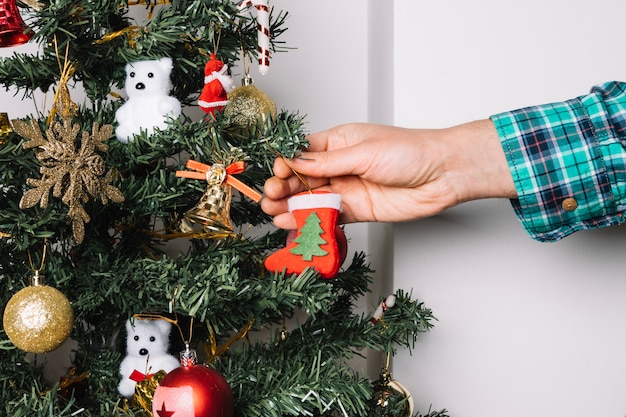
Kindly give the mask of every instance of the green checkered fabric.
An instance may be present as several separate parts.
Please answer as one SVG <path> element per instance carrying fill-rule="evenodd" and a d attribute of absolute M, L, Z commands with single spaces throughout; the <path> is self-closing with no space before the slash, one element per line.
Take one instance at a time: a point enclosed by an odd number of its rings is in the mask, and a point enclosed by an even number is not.
<path fill-rule="evenodd" d="M 624 221 L 622 214 L 626 207 L 626 83 L 610 82 L 594 87 L 588 95 L 563 102 L 530 107 L 491 116 L 500 137 L 517 190 L 518 198 L 511 201 L 517 215 L 523 226 L 534 239 L 541 241 L 556 241 L 576 231 L 618 224 Z M 571 203 L 573 198 L 577 204 L 576 209 L 565 210 L 563 202 L 567 199 Z"/>

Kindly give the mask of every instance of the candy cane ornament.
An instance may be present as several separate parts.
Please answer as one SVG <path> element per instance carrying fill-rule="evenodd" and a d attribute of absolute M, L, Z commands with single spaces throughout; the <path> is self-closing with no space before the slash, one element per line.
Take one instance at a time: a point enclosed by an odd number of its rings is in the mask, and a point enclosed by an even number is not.
<path fill-rule="evenodd" d="M 259 71 L 263 76 L 269 72 L 270 62 L 270 16 L 268 0 L 243 0 L 238 7 L 240 12 L 252 6 L 257 9 L 258 44 L 259 64 Z"/>

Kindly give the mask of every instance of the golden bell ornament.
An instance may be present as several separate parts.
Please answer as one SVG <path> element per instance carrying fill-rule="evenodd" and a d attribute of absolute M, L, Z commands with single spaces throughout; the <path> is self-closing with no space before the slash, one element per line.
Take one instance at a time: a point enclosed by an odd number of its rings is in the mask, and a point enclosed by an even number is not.
<path fill-rule="evenodd" d="M 7 47 L 19 45 L 25 43 L 31 39 L 34 33 L 27 27 L 22 19 L 17 6 L 16 0 L 0 0 L 0 47 Z"/>
<path fill-rule="evenodd" d="M 72 308 L 66 297 L 59 291 L 52 287 L 43 285 L 41 276 L 35 271 L 30 286 L 22 289 L 12 296 L 6 305 L 3 317 L 3 324 L 5 332 L 13 344 L 20 349 L 33 353 L 46 353 L 54 350 L 63 344 L 69 336 L 73 326 L 74 316 Z"/>
<path fill-rule="evenodd" d="M 194 207 L 185 213 L 185 218 L 193 223 L 199 224 L 214 232 L 231 233 L 233 229 L 230 218 L 230 208 L 232 197 L 232 187 L 224 182 L 227 174 L 224 166 L 220 164 L 214 164 L 207 173 L 207 188 L 200 200 Z"/>
<path fill-rule="evenodd" d="M 228 94 L 228 103 L 224 109 L 224 115 L 231 118 L 234 123 L 239 126 L 245 131 L 253 130 L 258 124 L 267 122 L 268 117 L 275 121 L 277 114 L 277 109 L 275 103 L 261 90 L 254 85 L 253 80 L 250 76 L 245 76 L 242 82 L 242 86 L 236 88 Z"/>
<path fill-rule="evenodd" d="M 7 144 L 10 136 L 13 131 L 13 129 L 9 119 L 7 113 L 0 113 L 0 146 Z"/>

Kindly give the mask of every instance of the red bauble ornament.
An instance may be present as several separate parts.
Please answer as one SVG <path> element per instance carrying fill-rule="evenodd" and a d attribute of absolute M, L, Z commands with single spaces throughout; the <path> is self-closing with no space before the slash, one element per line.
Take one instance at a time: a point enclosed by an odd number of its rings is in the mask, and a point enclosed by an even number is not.
<path fill-rule="evenodd" d="M 159 383 L 154 393 L 152 406 L 154 417 L 232 417 L 234 408 L 234 399 L 229 385 L 221 374 L 208 366 L 195 364 L 195 360 L 189 361 L 181 359 L 182 365 L 168 373 Z"/>

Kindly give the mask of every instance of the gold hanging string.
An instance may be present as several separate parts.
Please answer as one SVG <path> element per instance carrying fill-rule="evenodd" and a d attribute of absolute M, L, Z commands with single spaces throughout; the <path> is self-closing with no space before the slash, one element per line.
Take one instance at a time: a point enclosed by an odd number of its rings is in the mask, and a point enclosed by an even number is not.
<path fill-rule="evenodd" d="M 56 114 L 58 112 L 64 120 L 69 120 L 76 114 L 78 107 L 71 99 L 68 87 L 67 85 L 75 73 L 77 66 L 77 62 L 71 62 L 68 60 L 69 54 L 69 42 L 66 47 L 62 63 L 58 48 L 58 44 L 56 34 L 53 40 L 57 60 L 60 72 L 60 77 L 58 85 L 53 98 L 51 110 L 47 120 L 49 125 L 53 121 Z"/>
<path fill-rule="evenodd" d="M 212 24 L 216 27 L 213 29 L 213 52 L 217 57 L 217 53 L 221 39 L 221 29 L 219 24 L 215 23 L 214 24 Z M 216 35 L 217 33 L 217 37 L 216 39 Z"/>
<path fill-rule="evenodd" d="M 294 169 L 290 167 L 290 168 L 294 174 L 305 187 L 307 191 L 311 194 L 312 194 L 312 189 L 307 179 L 300 173 Z M 266 144 L 269 149 L 275 154 L 277 158 L 282 158 L 289 167 L 289 165 L 287 162 L 288 159 L 283 155 L 281 154 L 276 150 L 269 144 L 269 141 L 266 137 Z"/>
<path fill-rule="evenodd" d="M 240 330 L 240 331 L 227 340 L 221 347 L 217 347 L 217 339 L 213 327 L 209 324 L 207 324 L 209 332 L 209 342 L 204 344 L 205 352 L 207 356 L 207 363 L 211 362 L 217 358 L 225 354 L 235 342 L 247 336 L 254 323 L 254 319 L 250 318 L 246 324 Z"/>
<path fill-rule="evenodd" d="M 38 274 L 43 269 L 45 261 L 47 249 L 47 240 L 44 240 L 44 245 L 43 247 L 42 256 L 39 268 L 35 268 L 31 254 L 30 247 L 27 251 L 29 262 L 30 267 L 33 272 L 33 274 L 30 280 L 30 286 L 38 286 L 43 284 L 43 277 Z"/>
<path fill-rule="evenodd" d="M 250 63 L 249 55 L 245 52 L 244 47 L 242 27 L 242 22 L 239 22 L 238 29 L 239 38 L 241 55 L 242 59 L 242 64 L 244 72 L 244 79 L 249 77 L 251 62 Z"/>
<path fill-rule="evenodd" d="M 182 340 L 184 344 L 189 344 L 191 341 L 193 333 L 193 323 L 194 319 L 192 316 L 190 319 L 189 338 L 185 339 L 182 329 L 179 323 L 177 314 L 175 312 L 175 320 L 168 317 L 156 314 L 134 314 L 133 317 L 140 320 L 163 320 L 170 323 L 175 326 L 178 330 Z M 175 293 L 178 292 L 176 288 Z"/>
<path fill-rule="evenodd" d="M 190 317 L 189 338 L 185 339 L 181 326 L 180 326 L 177 313 L 174 312 L 175 320 L 168 317 L 156 314 L 135 314 L 133 317 L 140 319 L 155 320 L 159 319 L 164 320 L 172 324 L 178 329 L 182 341 L 187 347 L 191 342 L 193 334 L 193 329 L 194 317 Z M 174 306 L 179 288 L 178 285 L 174 290 L 174 292 L 170 301 L 169 305 L 170 312 L 174 310 Z"/>
<path fill-rule="evenodd" d="M 28 249 L 27 253 L 29 261 L 29 264 L 31 268 L 34 272 L 40 272 L 43 268 L 46 256 L 47 248 L 47 241 L 44 241 L 44 244 L 42 252 L 42 257 L 39 268 L 35 268 L 33 262 L 31 253 L 30 248 Z"/>

